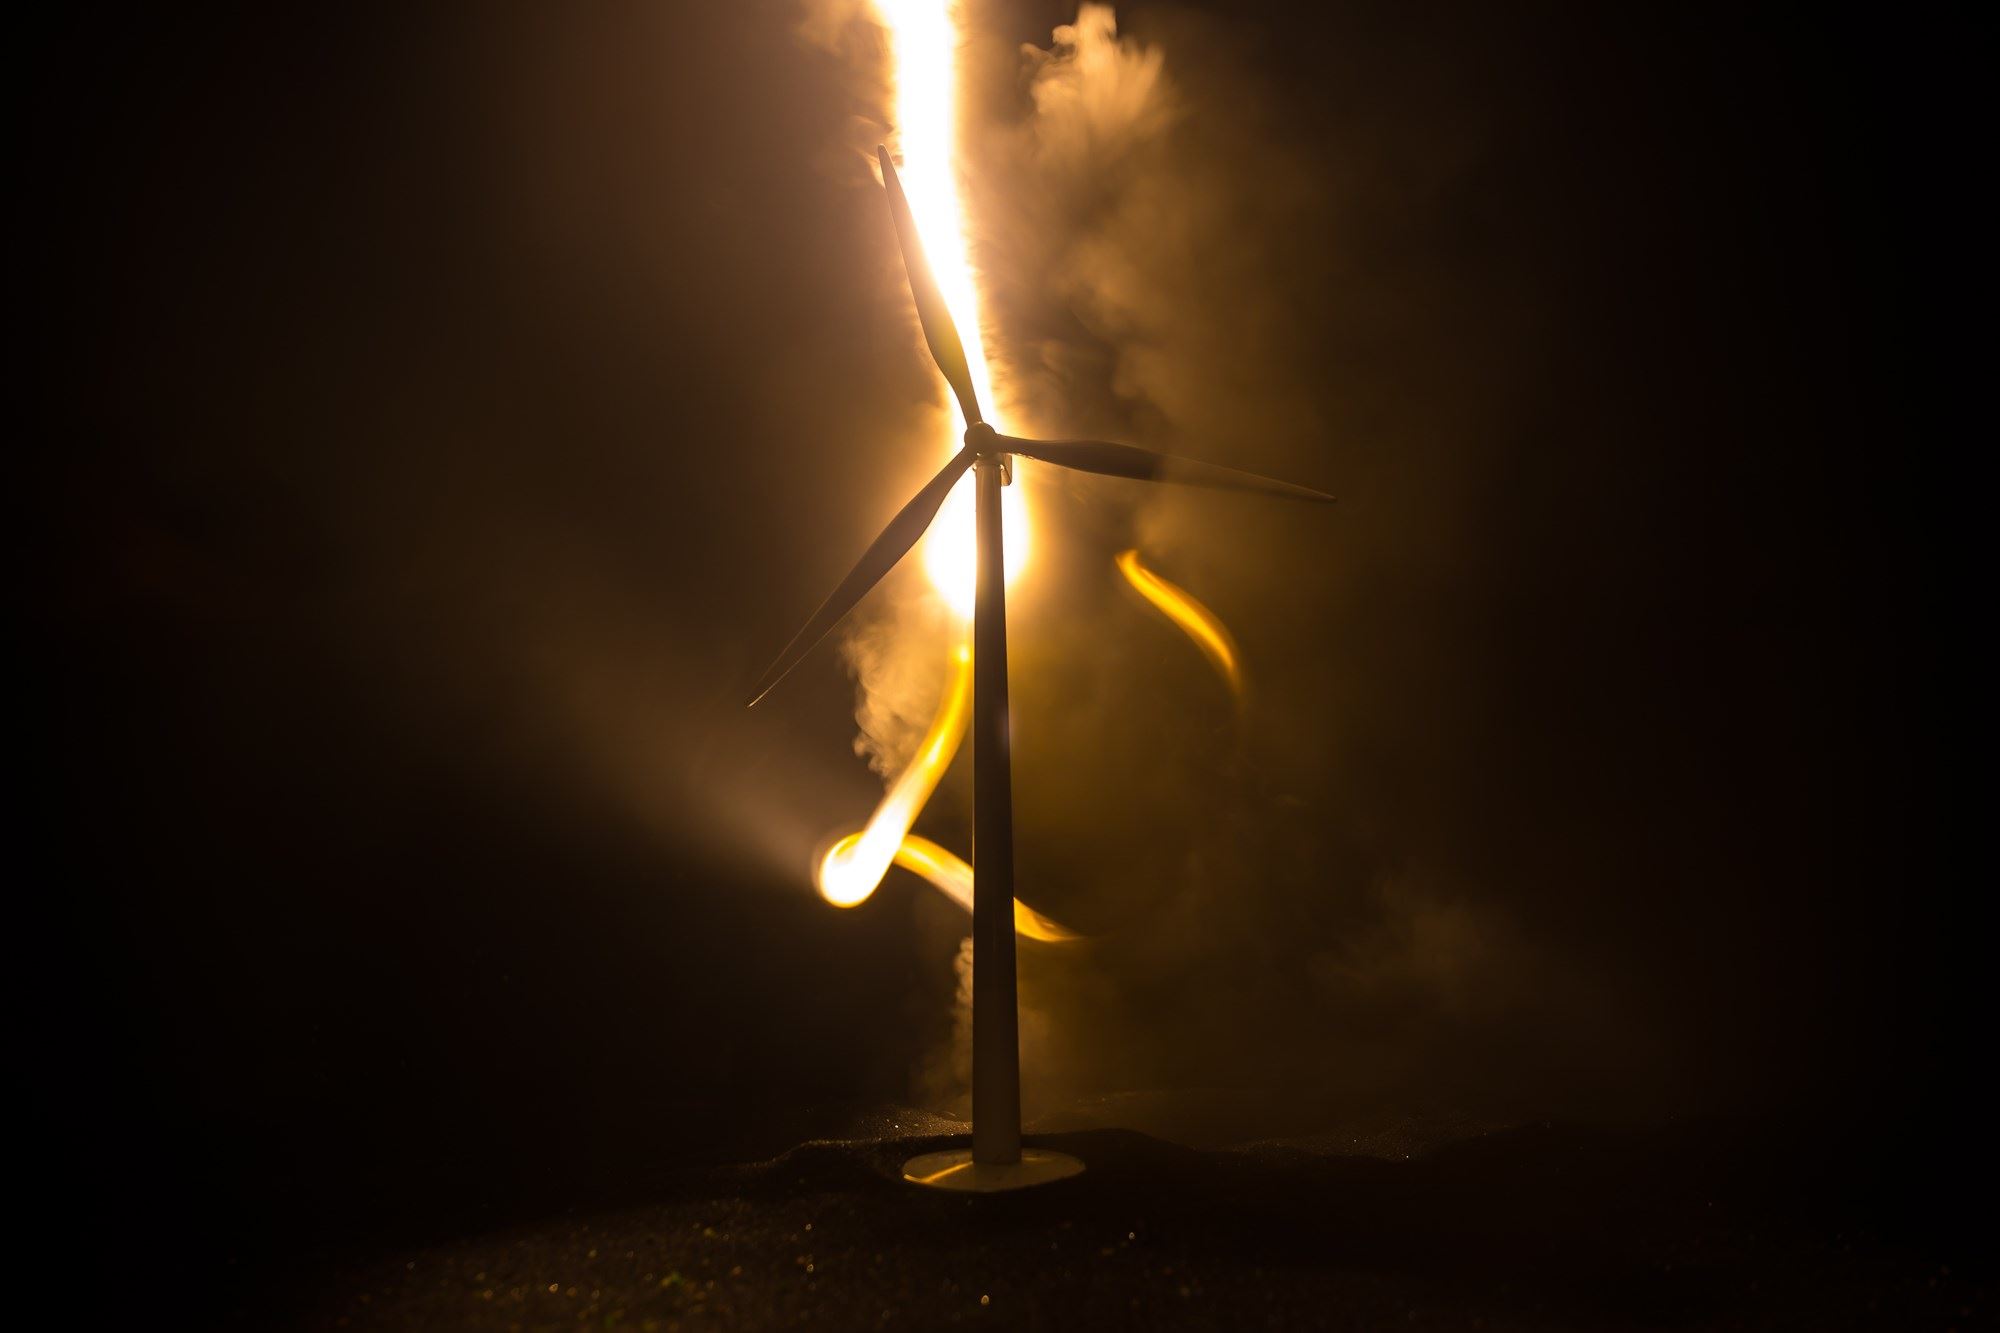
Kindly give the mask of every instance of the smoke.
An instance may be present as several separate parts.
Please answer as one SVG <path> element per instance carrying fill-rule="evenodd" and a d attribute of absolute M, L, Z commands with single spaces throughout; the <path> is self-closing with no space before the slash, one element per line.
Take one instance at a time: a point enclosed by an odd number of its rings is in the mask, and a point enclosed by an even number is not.
<path fill-rule="evenodd" d="M 857 734 L 854 749 L 887 781 L 905 768 L 926 731 L 947 687 L 948 646 L 955 643 L 955 619 L 933 594 L 902 581 L 877 600 L 876 607 L 854 617 L 842 644 L 843 657 L 855 681 Z"/>
<path fill-rule="evenodd" d="M 1230 499 L 1111 485 L 1022 468 L 1035 505 L 1038 573 L 1019 586 L 1013 606 L 1019 894 L 1093 939 L 1084 945 L 1021 948 L 1023 1075 L 1031 1114 L 1134 1088 L 1280 1084 L 1297 1098 L 1362 1099 L 1420 1091 L 1460 1049 L 1565 991 L 1503 915 L 1340 797 L 1364 781 L 1321 682 L 1355 673 L 1363 647 L 1322 632 L 1335 606 L 1324 515 L 1264 510 Z M 1274 114 L 1224 35 L 1201 23 L 1179 31 L 1202 87 L 1190 93 L 1162 43 L 1121 35 L 1111 8 L 1087 4 L 1044 45 L 1021 45 L 1012 64 L 984 58 L 996 35 L 974 34 L 969 205 L 989 308 L 996 387 L 1010 420 L 1042 433 L 1109 436 L 1328 485 L 1356 455 L 1332 437 L 1325 371 L 1300 349 L 1323 349 L 1339 214 L 1335 197 L 1271 130 Z M 887 778 L 902 766 L 941 695 L 944 638 L 927 595 L 888 597 L 848 634 L 846 654 L 857 685 L 858 750 Z M 1206 598 L 1250 644 L 1248 668 L 1280 683 L 1246 721 L 1192 644 L 1139 607 L 1111 570 L 1128 535 Z M 935 1107 L 963 1109 L 969 1071 L 969 941 L 958 944 L 949 1032 L 914 1075 L 918 1094 Z M 967 793 L 963 763 L 925 820 L 963 847 Z"/>
<path fill-rule="evenodd" d="M 962 1117 L 969 1116 L 972 1067 L 972 981 L 973 954 L 972 939 L 969 935 L 960 940 L 952 965 L 955 979 L 949 1036 L 931 1049 L 919 1065 L 914 1078 L 915 1094 L 928 1106 Z"/>
<path fill-rule="evenodd" d="M 1033 113 L 1028 134 L 1044 170 L 1061 175 L 1074 185 L 1100 173 L 1103 168 L 1162 145 L 1182 109 L 1164 74 L 1163 51 L 1118 41 L 1115 14 L 1108 5 L 1084 4 L 1073 24 L 1056 27 L 1048 50 L 1027 46 L 1023 53 Z"/>
<path fill-rule="evenodd" d="M 1024 48 L 1021 68 L 1030 110 L 1022 121 L 989 129 L 975 151 L 986 168 L 975 181 L 975 217 L 990 224 L 986 270 L 1004 296 L 998 306 L 1030 336 L 1010 365 L 1016 390 L 1026 404 L 1061 404 L 1064 412 L 1182 442 L 1199 441 L 1211 456 L 1298 456 L 1319 430 L 1288 348 L 1299 323 L 1297 273 L 1287 271 L 1285 237 L 1295 226 L 1325 223 L 1323 189 L 1260 130 L 1254 88 L 1245 76 L 1235 107 L 1190 97 L 1170 74 L 1163 47 L 1120 37 L 1110 8 L 1084 4 L 1075 23 L 1058 28 L 1048 49 Z"/>

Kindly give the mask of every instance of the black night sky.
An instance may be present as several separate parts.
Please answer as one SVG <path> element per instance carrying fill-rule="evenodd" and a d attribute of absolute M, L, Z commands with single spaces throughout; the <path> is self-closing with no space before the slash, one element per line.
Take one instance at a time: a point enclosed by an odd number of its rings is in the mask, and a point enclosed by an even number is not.
<path fill-rule="evenodd" d="M 1031 475 L 1038 547 L 1012 611 L 1021 897 L 1099 937 L 1086 954 L 1022 948 L 1029 1125 L 1201 1149 L 1412 1123 L 1423 1145 L 1539 1127 L 1639 1134 L 1633 1220 L 1670 1157 L 1726 1192 L 1746 1160 L 1824 1191 L 1781 1218 L 1838 1214 L 1887 1294 L 1975 1251 L 1950 1207 L 1990 1199 L 1978 1105 L 1984 939 L 1973 929 L 1974 659 L 1952 627 L 1970 614 L 1971 473 L 1951 459 L 1966 216 L 1969 36 L 1905 8 L 1873 15 L 1665 6 L 1119 3 L 1111 72 L 1046 54 L 1073 6 L 986 0 L 968 7 L 966 186 L 996 364 L 1041 433 L 1117 437 L 1293 478 L 1341 496 L 1330 512 Z M 350 1274 L 440 1246 L 721 1189 L 701 1173 L 824 1139 L 888 1141 L 883 1108 L 962 1113 L 952 1054 L 960 912 L 903 871 L 852 912 L 812 895 L 813 847 L 866 817 L 882 787 L 857 750 L 855 663 L 895 639 L 919 580 L 903 575 L 755 712 L 746 687 L 895 507 L 939 461 L 945 391 L 922 352 L 870 153 L 892 130 L 880 55 L 845 5 L 267 6 L 236 13 L 74 11 L 23 41 L 27 327 L 25 714 L 11 1091 L 53 1172 L 47 1231 L 145 1323 L 332 1326 Z M 1783 1246 L 1752 1251 L 1699 1296 L 1565 1298 L 1505 1313 L 1397 1179 L 1361 1176 L 1409 1227 L 1358 1262 L 1452 1318 L 1503 1327 L 1870 1325 L 1858 1306 L 1732 1304 Z M 1122 588 L 1109 556 L 1133 544 L 1230 622 L 1255 685 L 1239 717 L 1195 653 Z M 650 1284 L 629 1325 L 770 1327 L 787 1306 L 674 1305 Z M 966 851 L 970 780 L 961 756 L 919 830 Z M 1237 1304 L 1153 1317 L 1133 1286 L 1131 1327 L 1267 1325 Z M 1882 1306 L 1883 1327 L 1962 1322 L 1963 1267 L 1943 1306 Z M 1231 1271 L 1189 1222 L 1177 1262 L 1223 1291 Z M 1323 1253 L 1285 1267 L 1274 1309 L 1348 1260 Z M 1076 1216 L 1123 1216 L 1115 1166 Z M 458 1314 L 376 1307 L 384 1327 L 448 1326 Z"/>

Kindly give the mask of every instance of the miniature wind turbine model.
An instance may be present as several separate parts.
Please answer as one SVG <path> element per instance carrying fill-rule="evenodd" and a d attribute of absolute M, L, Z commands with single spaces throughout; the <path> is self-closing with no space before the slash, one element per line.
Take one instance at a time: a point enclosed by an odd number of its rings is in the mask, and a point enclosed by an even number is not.
<path fill-rule="evenodd" d="M 973 1103 L 971 1149 L 925 1154 L 906 1164 L 905 1179 L 935 1187 L 980 1191 L 1008 1189 L 1071 1176 L 1084 1168 L 1073 1156 L 1021 1145 L 1006 618 L 1000 491 L 1011 479 L 1011 454 L 1101 475 L 1248 491 L 1300 500 L 1331 503 L 1333 497 L 1311 489 L 1237 470 L 1103 441 L 1041 441 L 1000 434 L 983 419 L 963 345 L 925 256 L 911 209 L 885 147 L 877 155 L 925 341 L 967 421 L 962 449 L 903 507 L 763 676 L 748 703 L 754 706 L 819 643 L 921 538 L 956 482 L 969 469 L 975 471 L 977 564 L 973 646 L 974 880 L 973 933 Z"/>

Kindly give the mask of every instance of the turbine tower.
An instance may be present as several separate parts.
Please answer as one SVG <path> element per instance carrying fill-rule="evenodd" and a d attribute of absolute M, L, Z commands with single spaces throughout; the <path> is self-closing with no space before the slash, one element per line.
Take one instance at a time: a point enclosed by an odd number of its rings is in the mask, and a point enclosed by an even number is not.
<path fill-rule="evenodd" d="M 975 471 L 977 564 L 973 646 L 974 882 L 973 933 L 973 1125 L 971 1149 L 921 1155 L 905 1165 L 905 1179 L 942 1188 L 982 1191 L 1015 1188 L 1074 1175 L 1084 1164 L 1069 1155 L 1021 1145 L 1007 645 L 1001 490 L 1011 479 L 1011 456 L 1018 455 L 1072 469 L 1124 478 L 1238 490 L 1329 504 L 1333 496 L 1283 481 L 1112 442 L 1035 440 L 1000 434 L 983 419 L 961 339 L 928 264 L 908 201 L 886 148 L 878 147 L 878 160 L 924 338 L 966 421 L 962 449 L 903 507 L 767 670 L 748 702 L 754 706 L 818 644 L 921 538 L 955 484 L 968 469 Z"/>

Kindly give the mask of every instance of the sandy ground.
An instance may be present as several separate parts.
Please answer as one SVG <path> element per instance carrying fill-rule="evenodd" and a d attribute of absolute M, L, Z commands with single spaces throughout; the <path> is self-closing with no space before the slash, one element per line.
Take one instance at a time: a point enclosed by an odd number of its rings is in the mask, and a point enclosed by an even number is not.
<path fill-rule="evenodd" d="M 1839 1178 L 1838 1150 L 1774 1151 L 1769 1129 L 1705 1122 L 1611 1129 L 1534 1123 L 1500 1127 L 1447 1120 L 1359 1126 L 1226 1147 L 1191 1147 L 1129 1130 L 1098 1129 L 1030 1136 L 1088 1161 L 1084 1176 L 1019 1194 L 965 1198 L 902 1184 L 903 1159 L 952 1143 L 952 1123 L 893 1107 L 861 1116 L 850 1137 L 805 1142 L 767 1161 L 637 1174 L 538 1218 L 469 1217 L 462 1233 L 304 1261 L 276 1284 L 243 1286 L 245 1322 L 322 1329 L 697 1329 L 720 1328 L 1269 1329 L 1968 1328 L 1992 1323 L 1990 1271 L 1959 1228 Z"/>

